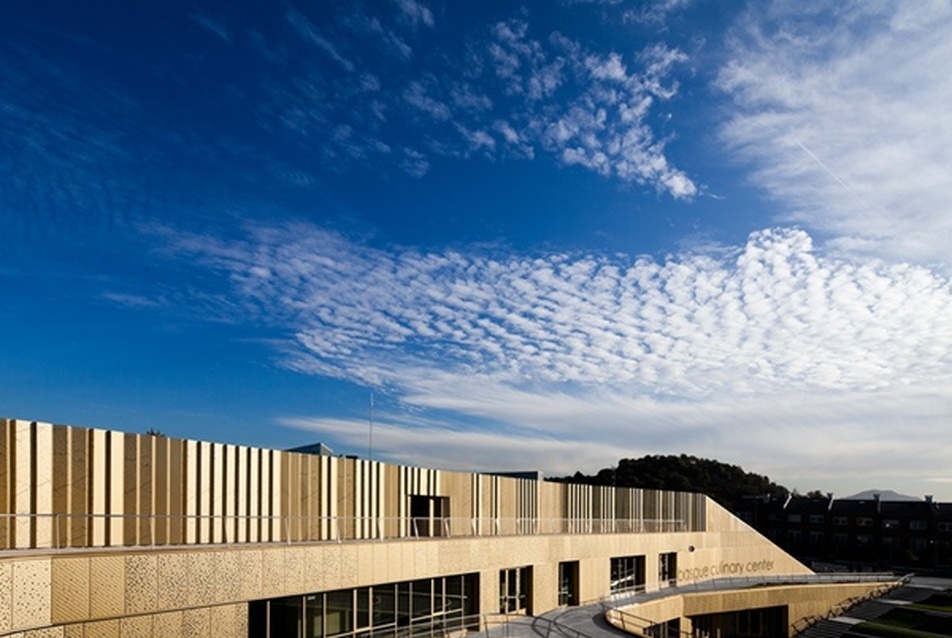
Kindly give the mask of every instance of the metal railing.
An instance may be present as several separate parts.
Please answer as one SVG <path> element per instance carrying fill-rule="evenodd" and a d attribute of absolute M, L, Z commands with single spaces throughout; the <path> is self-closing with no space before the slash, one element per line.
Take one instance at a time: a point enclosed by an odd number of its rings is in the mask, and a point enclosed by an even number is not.
<path fill-rule="evenodd" d="M 811 616 L 795 621 L 792 626 L 795 636 L 800 634 L 819 622 L 844 615 L 851 609 L 860 604 L 880 597 L 907 584 L 915 574 L 910 573 L 890 582 L 885 582 L 881 586 L 862 595 L 848 598 L 834 606 L 824 614 Z"/>
<path fill-rule="evenodd" d="M 606 618 L 610 624 L 632 634 L 644 636 L 651 638 L 692 638 L 695 634 L 674 627 L 665 622 L 659 622 L 638 616 L 622 609 L 609 609 L 606 613 Z M 613 622 L 613 618 L 621 621 L 619 623 Z"/>
<path fill-rule="evenodd" d="M 442 615 L 411 619 L 405 624 L 358 628 L 345 633 L 334 634 L 332 638 L 446 638 L 464 636 L 471 638 L 517 638 L 525 635 L 521 628 L 530 628 L 533 635 L 542 638 L 552 638 L 553 634 L 565 638 L 593 638 L 592 636 L 578 630 L 560 625 L 556 620 L 544 617 L 516 614 L 499 614 L 476 613 L 465 615 Z"/>
<path fill-rule="evenodd" d="M 796 632 L 800 633 L 817 622 L 841 615 L 857 604 L 879 597 L 908 582 L 912 574 L 900 578 L 890 572 L 840 572 L 815 574 L 763 576 L 725 577 L 701 581 L 694 581 L 684 584 L 673 581 L 668 582 L 668 587 L 650 591 L 643 585 L 611 593 L 599 601 L 608 621 L 614 624 L 613 619 L 620 620 L 626 631 L 636 630 L 642 635 L 654 638 L 687 638 L 690 633 L 667 627 L 662 623 L 638 616 L 626 608 L 640 603 L 672 596 L 695 593 L 747 589 L 754 587 L 778 587 L 786 585 L 802 585 L 879 583 L 880 586 L 863 595 L 850 598 L 836 605 L 825 614 L 797 620 L 792 626 Z"/>
<path fill-rule="evenodd" d="M 622 534 L 667 533 L 692 531 L 682 519 L 629 519 L 489 518 L 335 517 L 280 515 L 218 515 L 25 513 L 0 513 L 0 550 L 52 549 L 141 546 L 145 547 L 211 544 L 340 542 L 351 541 L 574 534 Z"/>

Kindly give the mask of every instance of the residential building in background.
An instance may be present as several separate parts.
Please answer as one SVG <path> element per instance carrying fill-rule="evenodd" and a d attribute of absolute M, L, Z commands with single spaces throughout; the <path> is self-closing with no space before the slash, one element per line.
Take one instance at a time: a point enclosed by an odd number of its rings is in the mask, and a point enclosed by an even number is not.
<path fill-rule="evenodd" d="M 872 492 L 837 500 L 831 494 L 824 498 L 801 497 L 749 499 L 746 509 L 738 514 L 780 547 L 806 562 L 829 563 L 831 567 L 863 569 L 905 569 L 909 571 L 952 573 L 952 504 L 936 502 L 930 495 L 920 500 L 898 496 L 886 491 Z"/>

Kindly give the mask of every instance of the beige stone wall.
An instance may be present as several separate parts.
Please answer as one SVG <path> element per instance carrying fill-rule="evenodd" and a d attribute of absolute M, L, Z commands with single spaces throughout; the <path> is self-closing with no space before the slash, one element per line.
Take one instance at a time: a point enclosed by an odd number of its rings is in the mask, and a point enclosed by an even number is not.
<path fill-rule="evenodd" d="M 811 574 L 811 570 L 775 546 L 758 532 L 710 499 L 706 507 L 709 533 L 692 535 L 688 545 L 694 550 L 678 554 L 678 580 L 680 584 L 727 577 L 746 578 L 791 574 Z"/>
<path fill-rule="evenodd" d="M 498 574 L 501 569 L 531 565 L 533 569 L 533 612 L 542 612 L 557 606 L 557 570 L 559 561 L 579 561 L 580 601 L 593 602 L 608 593 L 610 558 L 615 556 L 646 555 L 648 589 L 658 589 L 657 555 L 677 551 L 680 563 L 701 552 L 709 560 L 772 561 L 777 567 L 788 564 L 784 554 L 763 539 L 725 546 L 722 555 L 715 544 L 718 538 L 738 532 L 689 533 L 519 536 L 505 537 L 420 539 L 291 545 L 201 546 L 178 549 L 137 549 L 0 559 L 0 632 L 23 629 L 84 624 L 106 633 L 116 626 L 137 627 L 133 635 L 178 636 L 174 633 L 145 633 L 148 627 L 168 626 L 201 627 L 208 614 L 224 614 L 243 601 L 464 573 L 480 573 L 481 610 L 490 614 L 498 610 Z M 246 610 L 236 614 L 235 633 L 225 632 L 226 624 L 215 624 L 217 636 L 243 636 Z"/>

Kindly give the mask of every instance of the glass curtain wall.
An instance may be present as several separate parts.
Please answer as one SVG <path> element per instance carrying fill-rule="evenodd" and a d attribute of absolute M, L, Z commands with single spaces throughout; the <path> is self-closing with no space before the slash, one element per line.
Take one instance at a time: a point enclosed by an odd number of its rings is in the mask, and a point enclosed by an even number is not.
<path fill-rule="evenodd" d="M 478 574 L 465 574 L 411 581 L 256 601 L 249 603 L 249 638 L 329 638 L 352 636 L 363 638 L 410 637 L 416 633 L 429 634 L 434 631 L 462 630 L 478 623 L 473 616 L 478 613 Z"/>

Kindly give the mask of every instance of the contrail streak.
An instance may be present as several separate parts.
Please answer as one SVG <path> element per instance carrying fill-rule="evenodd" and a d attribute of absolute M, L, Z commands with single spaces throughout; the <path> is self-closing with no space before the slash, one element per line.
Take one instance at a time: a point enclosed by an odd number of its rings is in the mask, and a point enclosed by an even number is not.
<path fill-rule="evenodd" d="M 875 212 L 873 208 L 848 184 L 835 173 L 825 164 L 808 148 L 801 141 L 796 141 L 796 144 L 832 178 L 852 195 L 869 211 Z"/>

